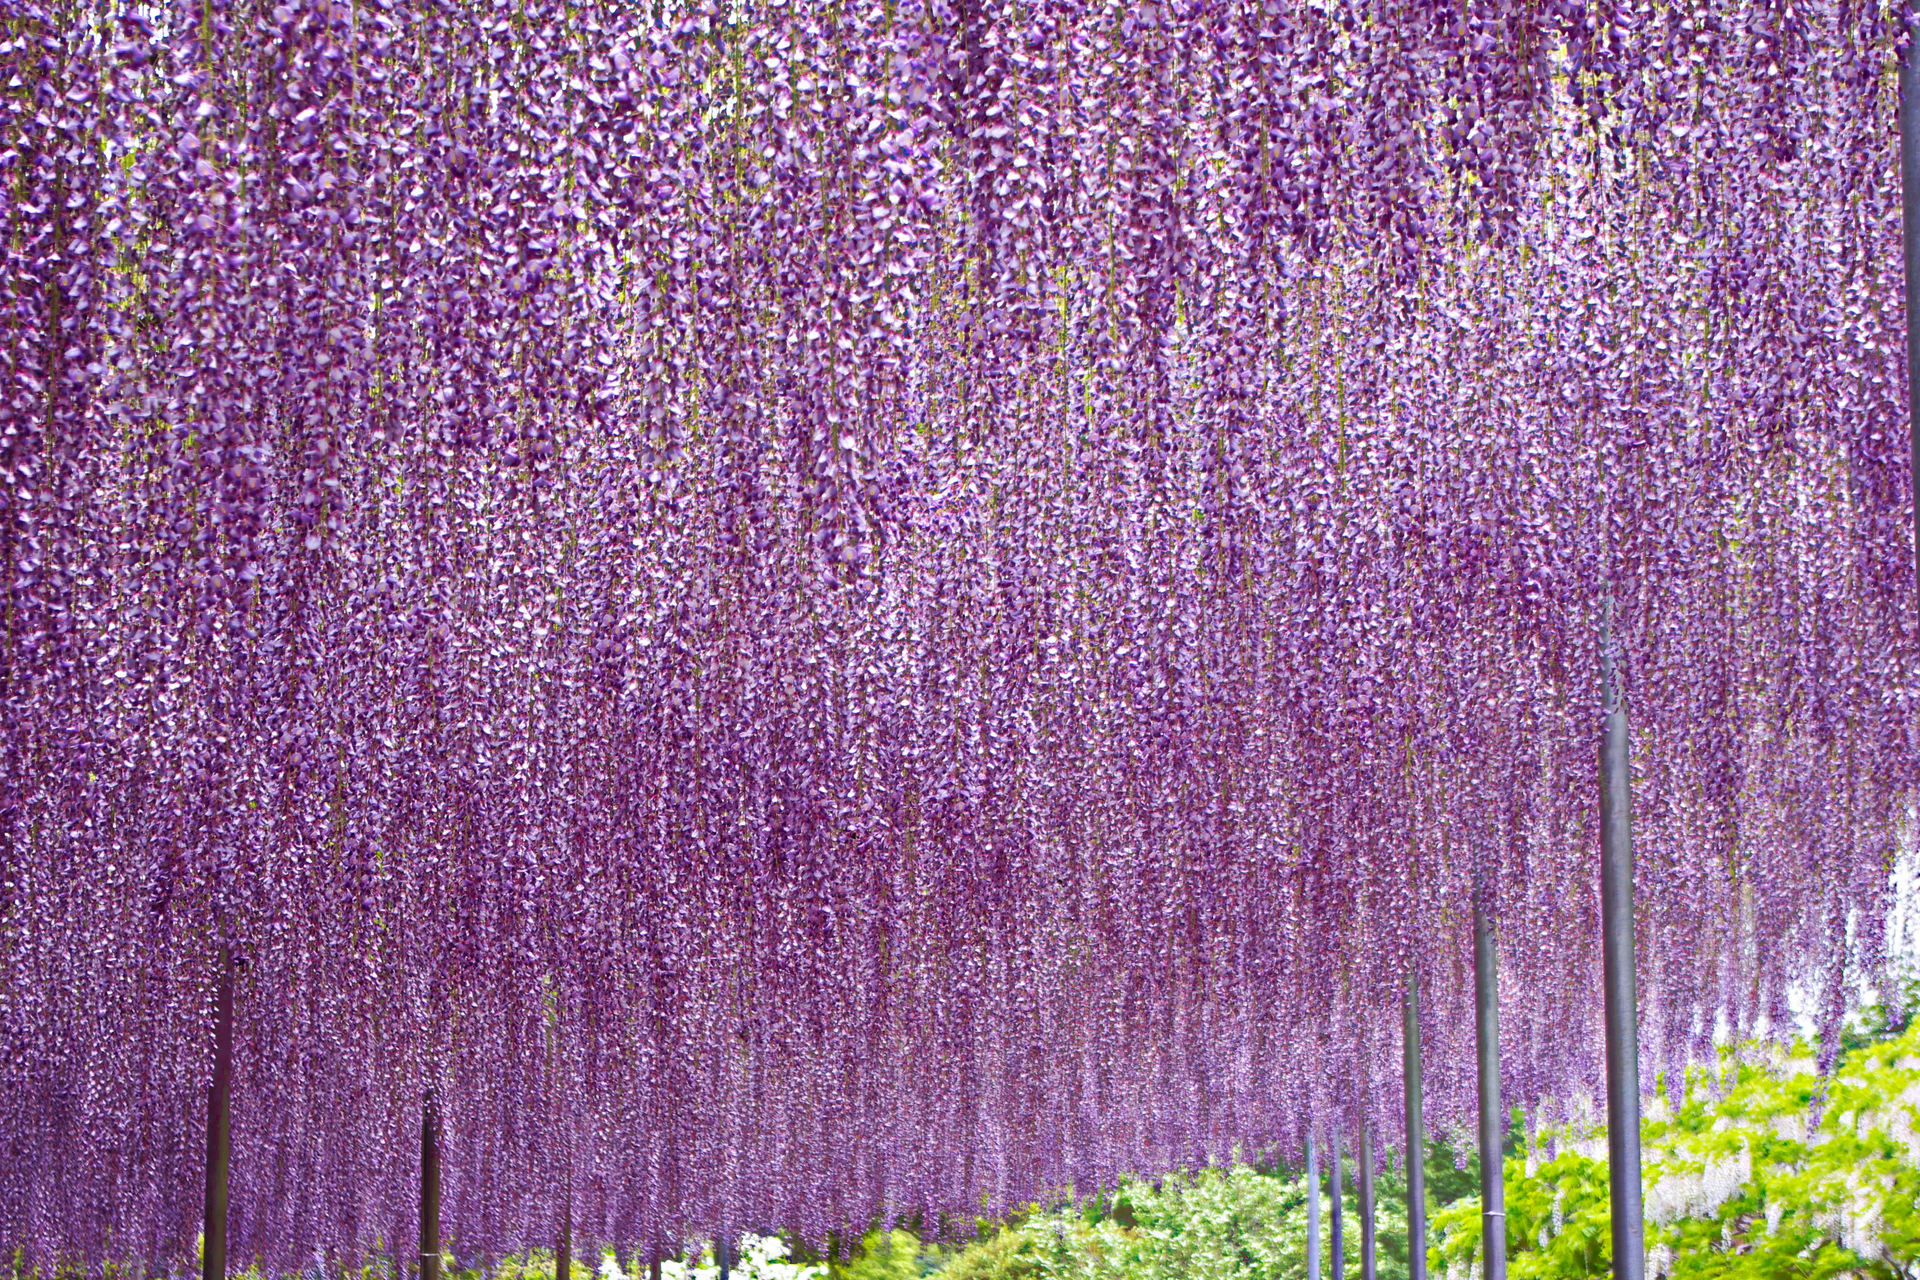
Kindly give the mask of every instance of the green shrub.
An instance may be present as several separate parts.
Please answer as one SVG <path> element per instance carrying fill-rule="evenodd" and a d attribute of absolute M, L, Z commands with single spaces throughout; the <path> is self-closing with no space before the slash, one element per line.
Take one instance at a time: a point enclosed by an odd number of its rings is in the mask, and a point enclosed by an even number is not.
<path fill-rule="evenodd" d="M 1643 1165 L 1650 1274 L 1688 1280 L 1838 1276 L 1915 1277 L 1920 1267 L 1920 1026 L 1894 1038 L 1862 1044 L 1843 1055 L 1832 1076 L 1823 1082 L 1805 1045 L 1792 1054 L 1749 1046 L 1723 1052 L 1717 1072 L 1691 1071 L 1678 1111 L 1656 1103 L 1643 1123 Z M 1569 1147 L 1527 1172 L 1524 1162 L 1510 1162 L 1506 1182 L 1510 1273 L 1515 1279 L 1606 1277 L 1611 1263 L 1610 1213 L 1603 1131 L 1549 1135 Z M 1480 1247 L 1479 1199 L 1463 1198 L 1436 1216 L 1432 1262 L 1449 1275 L 1464 1276 L 1477 1264 Z"/>
<path fill-rule="evenodd" d="M 1297 1280 L 1304 1273 L 1306 1237 L 1305 1183 L 1288 1172 L 1264 1172 L 1245 1166 L 1169 1176 L 1154 1183 L 1133 1180 L 1081 1209 L 1033 1213 L 968 1245 L 947 1261 L 941 1280 Z M 1404 1214 L 1397 1207 L 1405 1184 L 1396 1177 L 1382 1180 L 1378 1190 L 1379 1274 L 1382 1280 L 1405 1280 Z M 1344 1272 L 1348 1280 L 1358 1280 L 1361 1270 L 1357 1204 L 1350 1186 L 1345 1201 L 1348 1229 Z M 1323 1256 L 1328 1256 L 1329 1215 L 1322 1213 Z"/>

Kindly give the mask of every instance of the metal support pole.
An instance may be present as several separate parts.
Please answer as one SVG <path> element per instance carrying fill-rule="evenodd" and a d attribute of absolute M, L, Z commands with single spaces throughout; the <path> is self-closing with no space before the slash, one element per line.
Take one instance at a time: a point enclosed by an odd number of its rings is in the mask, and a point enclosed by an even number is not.
<path fill-rule="evenodd" d="M 564 1165 L 559 1168 L 556 1188 L 562 1207 L 554 1264 L 554 1280 L 571 1280 L 571 1216 L 572 1150 L 570 1142 L 564 1149 Z M 557 993 L 549 1006 L 546 1033 L 547 1070 L 550 1078 L 557 1080 L 561 1077 L 561 1009 Z M 550 1110 L 549 1122 L 557 1136 L 562 1130 L 558 1115 Z M 557 1092 L 549 1106 L 559 1106 Z M 549 987 L 553 981 L 549 975 Z"/>
<path fill-rule="evenodd" d="M 1632 888 L 1633 858 L 1630 831 L 1630 775 L 1627 713 L 1616 670 L 1612 631 L 1612 603 L 1607 601 L 1601 641 L 1601 685 L 1604 725 L 1600 756 L 1602 864 L 1601 899 L 1603 933 L 1603 974 L 1613 1275 L 1616 1280 L 1642 1280 L 1644 1272 L 1636 990 L 1635 929 Z"/>
<path fill-rule="evenodd" d="M 1360 1129 L 1357 1158 L 1358 1168 L 1358 1205 L 1360 1217 L 1361 1240 L 1362 1280 L 1377 1280 L 1375 1222 L 1375 1205 L 1373 1156 L 1369 1125 L 1363 1121 Z"/>
<path fill-rule="evenodd" d="M 1330 1135 L 1332 1163 L 1330 1175 L 1330 1273 L 1333 1280 L 1344 1280 L 1342 1147 L 1339 1131 L 1335 1128 Z"/>
<path fill-rule="evenodd" d="M 719 1280 L 729 1280 L 730 1274 L 730 1250 L 727 1233 L 723 1227 L 715 1243 L 715 1248 L 718 1262 Z"/>
<path fill-rule="evenodd" d="M 1307 1221 L 1306 1268 L 1307 1280 L 1322 1280 L 1320 1245 L 1320 1180 L 1315 1130 L 1310 1126 L 1307 1139 Z"/>
<path fill-rule="evenodd" d="M 425 1095 L 422 1112 L 419 1257 L 419 1280 L 440 1280 L 441 1264 L 440 1209 L 441 1205 L 441 1158 L 440 1127 L 435 1093 L 430 1086 Z"/>
<path fill-rule="evenodd" d="M 230 949 L 221 948 L 220 971 L 215 994 L 215 1035 L 213 1068 L 208 1095 L 202 1273 L 203 1280 L 227 1280 L 229 1176 L 231 1145 L 231 1095 L 236 961 Z"/>
<path fill-rule="evenodd" d="M 1482 1213 L 1482 1280 L 1505 1280 L 1507 1273 L 1503 1154 L 1507 1118 L 1502 1109 L 1499 1063 L 1497 960 L 1493 926 L 1481 891 L 1474 900 L 1474 961 L 1477 1063 L 1479 1087 L 1479 1143 Z"/>
<path fill-rule="evenodd" d="M 1920 309 L 1920 57 L 1911 45 L 1899 64 L 1899 129 L 1901 141 L 1901 202 L 1903 225 L 1904 283 L 1911 463 L 1916 495 L 1914 511 L 1916 567 L 1920 570 L 1920 417 L 1915 414 L 1920 402 Z"/>
<path fill-rule="evenodd" d="M 1409 1280 L 1427 1280 L 1426 1214 L 1424 1175 L 1424 1107 L 1423 1103 L 1418 981 L 1417 974 L 1410 971 L 1403 1006 L 1403 1063 L 1405 1102 L 1408 1264 Z"/>

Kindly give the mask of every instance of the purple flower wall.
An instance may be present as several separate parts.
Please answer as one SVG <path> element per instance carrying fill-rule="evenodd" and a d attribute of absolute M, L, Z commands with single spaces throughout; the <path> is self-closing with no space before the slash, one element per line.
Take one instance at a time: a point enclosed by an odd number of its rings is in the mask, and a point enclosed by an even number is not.
<path fill-rule="evenodd" d="M 1398 1133 L 1399 992 L 1410 964 L 1428 996 L 1429 1114 L 1459 1124 L 1473 1106 L 1469 893 L 1488 883 L 1500 916 L 1508 1089 L 1545 1113 L 1600 1079 L 1595 650 L 1602 602 L 1617 607 L 1634 723 L 1646 1071 L 1705 1050 L 1717 1016 L 1746 1028 L 1781 1010 L 1789 979 L 1834 993 L 1878 963 L 1888 862 L 1913 797 L 1915 648 L 1890 9 L 1874 4 L 1278 3 L 217 3 L 15 3 L 0 11 L 0 542 L 6 571 L 0 873 L 0 1242 L 34 1256 L 181 1263 L 197 1235 L 212 990 L 223 943 L 241 953 L 232 1186 L 235 1253 L 282 1267 L 414 1236 L 420 1099 L 435 1086 L 446 1118 L 447 1233 L 464 1258 L 551 1241 L 564 1203 L 580 1236 L 650 1247 L 721 1226 L 825 1232 L 884 1212 L 973 1213 L 1134 1172 L 1299 1145 L 1310 1119 Z"/>

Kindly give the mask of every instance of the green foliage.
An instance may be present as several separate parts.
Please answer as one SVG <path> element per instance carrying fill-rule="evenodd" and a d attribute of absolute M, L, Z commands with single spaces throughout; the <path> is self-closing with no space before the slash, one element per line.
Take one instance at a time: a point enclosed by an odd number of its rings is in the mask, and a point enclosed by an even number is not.
<path fill-rule="evenodd" d="M 1277 1280 L 1304 1275 L 1306 1236 L 1305 1181 L 1286 1171 L 1268 1172 L 1240 1166 L 1166 1177 L 1157 1183 L 1131 1182 L 1081 1208 L 1036 1212 L 988 1232 L 946 1260 L 941 1280 Z M 1384 1178 L 1377 1189 L 1380 1280 L 1403 1280 L 1407 1274 L 1402 1179 Z M 1358 1207 L 1350 1185 L 1344 1200 L 1347 1223 L 1344 1276 L 1357 1280 L 1361 1273 Z M 1330 1214 L 1322 1212 L 1322 1255 L 1329 1258 Z M 1458 1173 L 1446 1157 L 1446 1170 Z"/>
<path fill-rule="evenodd" d="M 938 1250 L 925 1248 L 915 1233 L 902 1229 L 869 1231 L 851 1259 L 843 1263 L 834 1261 L 827 1270 L 833 1280 L 917 1280 L 939 1269 L 941 1255 Z"/>
<path fill-rule="evenodd" d="M 453 1280 L 556 1280 L 556 1255 L 548 1250 L 533 1250 L 523 1254 L 509 1255 L 488 1268 L 480 1269 L 470 1267 L 455 1269 L 451 1253 L 442 1253 L 442 1275 Z M 570 1280 L 597 1280 L 598 1273 L 588 1260 L 575 1256 L 569 1265 Z"/>
<path fill-rule="evenodd" d="M 1643 1122 L 1643 1163 L 1650 1272 L 1682 1280 L 1772 1280 L 1776 1277 L 1920 1277 L 1920 1027 L 1909 1026 L 1895 1038 L 1859 1037 L 1823 1082 L 1804 1046 L 1794 1055 L 1748 1047 L 1723 1052 L 1717 1071 L 1693 1071 L 1677 1111 L 1656 1103 Z M 1548 1135 L 1567 1148 L 1527 1170 L 1521 1160 L 1509 1163 L 1506 1183 L 1510 1272 L 1514 1279 L 1605 1277 L 1611 1261 L 1608 1171 L 1601 1131 Z M 1436 1269 L 1462 1276 L 1477 1262 L 1480 1246 L 1479 1200 L 1469 1195 L 1435 1216 L 1432 1261 Z"/>
<path fill-rule="evenodd" d="M 1465 1196 L 1478 1196 L 1480 1163 L 1477 1150 L 1471 1150 L 1463 1159 L 1450 1143 L 1443 1139 L 1429 1141 L 1424 1166 L 1428 1207 L 1451 1205 Z M 1396 1181 L 1395 1194 L 1404 1200 L 1404 1185 Z"/>
<path fill-rule="evenodd" d="M 1540 1167 L 1530 1178 L 1510 1164 L 1504 1181 L 1509 1232 L 1509 1274 L 1515 1280 L 1551 1277 L 1606 1277 L 1611 1263 L 1609 1193 L 1606 1164 L 1576 1152 L 1565 1152 Z M 1433 1217 L 1430 1265 L 1451 1274 L 1477 1263 L 1481 1237 L 1481 1199 L 1474 1193 L 1438 1211 Z"/>

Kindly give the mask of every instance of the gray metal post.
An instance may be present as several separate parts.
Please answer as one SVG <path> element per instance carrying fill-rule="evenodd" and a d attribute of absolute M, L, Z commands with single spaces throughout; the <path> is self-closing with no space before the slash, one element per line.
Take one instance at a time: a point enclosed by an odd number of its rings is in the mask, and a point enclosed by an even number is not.
<path fill-rule="evenodd" d="M 1370 1125 L 1363 1121 L 1360 1129 L 1357 1158 L 1358 1168 L 1358 1205 L 1360 1216 L 1361 1239 L 1362 1280 L 1377 1280 L 1376 1255 L 1374 1173 Z"/>
<path fill-rule="evenodd" d="M 718 1262 L 719 1280 L 729 1280 L 730 1274 L 730 1247 L 726 1232 L 723 1228 L 716 1240 L 715 1246 Z"/>
<path fill-rule="evenodd" d="M 206 1134 L 206 1166 L 202 1252 L 202 1280 L 226 1280 L 228 1257 L 228 1221 L 234 992 L 236 961 L 230 949 L 221 949 L 220 972 L 215 995 L 215 1036 L 213 1069 L 209 1088 Z"/>
<path fill-rule="evenodd" d="M 1601 808 L 1601 899 L 1603 934 L 1603 974 L 1613 1275 L 1616 1280 L 1643 1280 L 1644 1272 L 1636 990 L 1635 925 L 1632 890 L 1633 858 L 1630 831 L 1630 773 L 1627 712 L 1616 669 L 1612 631 L 1612 603 L 1607 601 L 1601 641 L 1601 685 L 1604 725 L 1600 756 Z"/>
<path fill-rule="evenodd" d="M 1320 1184 L 1315 1130 L 1310 1126 L 1307 1139 L 1307 1166 L 1306 1177 L 1308 1190 L 1307 1211 L 1306 1273 L 1308 1280 L 1322 1280 L 1320 1245 Z"/>
<path fill-rule="evenodd" d="M 1410 971 L 1403 1006 L 1403 1063 L 1405 1102 L 1408 1265 L 1409 1280 L 1427 1280 L 1426 1216 L 1424 1174 L 1424 1108 L 1423 1104 L 1418 982 L 1417 975 Z"/>
<path fill-rule="evenodd" d="M 1503 1151 L 1507 1118 L 1502 1108 L 1499 1063 L 1497 960 L 1492 922 L 1485 905 L 1484 890 L 1475 896 L 1473 916 L 1476 1037 L 1479 1092 L 1479 1143 L 1483 1241 L 1482 1248 L 1482 1280 L 1504 1280 L 1507 1275 Z"/>
<path fill-rule="evenodd" d="M 419 1280 L 440 1280 L 441 1259 L 440 1212 L 441 1203 L 440 1128 L 435 1092 L 430 1087 L 426 1093 L 422 1110 L 419 1261 Z"/>
<path fill-rule="evenodd" d="M 1344 1274 L 1342 1145 L 1339 1131 L 1336 1127 L 1330 1134 L 1332 1163 L 1330 1174 L 1330 1238 L 1329 1261 L 1332 1280 L 1343 1280 Z"/>
<path fill-rule="evenodd" d="M 1920 400 L 1915 386 L 1920 385 L 1920 55 L 1911 46 L 1899 65 L 1899 128 L 1901 140 L 1901 183 L 1903 230 L 1905 314 L 1908 367 L 1908 406 L 1910 422 L 1910 458 L 1917 496 L 1914 509 L 1916 566 L 1920 568 L 1920 416 L 1915 416 Z"/>

